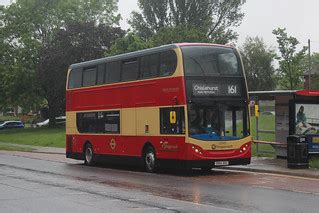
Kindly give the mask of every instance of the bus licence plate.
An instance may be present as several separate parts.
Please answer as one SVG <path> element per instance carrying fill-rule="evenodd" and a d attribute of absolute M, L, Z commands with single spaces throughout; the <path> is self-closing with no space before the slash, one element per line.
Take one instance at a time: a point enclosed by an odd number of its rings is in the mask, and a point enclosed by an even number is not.
<path fill-rule="evenodd" d="M 229 165 L 229 161 L 215 161 L 215 166 L 224 166 Z"/>

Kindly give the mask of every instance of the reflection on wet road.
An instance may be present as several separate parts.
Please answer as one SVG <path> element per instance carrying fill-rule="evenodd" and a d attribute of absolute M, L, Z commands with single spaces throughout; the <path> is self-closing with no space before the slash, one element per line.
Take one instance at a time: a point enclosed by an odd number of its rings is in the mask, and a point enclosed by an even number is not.
<path fill-rule="evenodd" d="M 319 180 L 315 179 L 256 173 L 227 171 L 228 170 L 214 170 L 207 174 L 203 174 L 199 171 L 186 172 L 162 171 L 158 174 L 150 174 L 142 172 L 138 168 L 116 167 L 111 167 L 107 165 L 100 165 L 96 167 L 86 167 L 79 161 L 67 160 L 61 155 L 26 153 L 13 153 L 0 152 L 0 207 L 4 206 L 6 210 L 16 212 L 27 207 L 32 211 L 34 207 L 41 210 L 47 205 L 53 206 L 52 212 L 59 210 L 63 212 L 78 211 L 117 212 L 137 211 L 160 212 L 281 212 L 317 212 L 319 197 Z M 39 203 L 37 198 L 41 198 Z"/>

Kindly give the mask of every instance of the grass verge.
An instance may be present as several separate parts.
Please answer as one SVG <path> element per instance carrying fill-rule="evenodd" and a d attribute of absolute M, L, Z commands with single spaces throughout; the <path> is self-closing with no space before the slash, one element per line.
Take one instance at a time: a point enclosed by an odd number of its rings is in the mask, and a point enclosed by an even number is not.
<path fill-rule="evenodd" d="M 259 118 L 258 125 L 259 123 L 259 130 L 275 130 L 275 116 L 273 115 L 261 115 Z M 259 133 L 259 140 L 270 141 L 275 141 L 275 134 L 273 133 Z M 251 133 L 253 138 L 256 139 L 257 139 L 256 134 L 256 117 L 251 117 L 251 121 L 250 119 L 251 125 Z"/>
<path fill-rule="evenodd" d="M 276 156 L 274 148 L 271 145 L 267 144 L 258 144 L 258 151 L 259 151 L 257 154 L 257 144 L 253 144 L 252 147 L 252 156 L 259 157 L 270 157 L 275 158 Z"/>
<path fill-rule="evenodd" d="M 11 120 L 12 121 L 19 120 L 19 117 L 11 116 L 0 116 L 0 121 L 6 121 Z"/>
<path fill-rule="evenodd" d="M 61 148 L 65 147 L 65 128 L 53 128 L 55 129 L 48 128 L 44 127 L 46 128 L 27 128 L 23 129 L 1 130 L 0 133 L 0 142 L 6 143 L 10 143 L 28 145 L 40 146 L 51 147 L 61 147 Z"/>
<path fill-rule="evenodd" d="M 11 151 L 16 151 L 27 152 L 31 152 L 33 149 L 26 147 L 22 147 L 6 144 L 0 144 L 0 150 Z"/>
<path fill-rule="evenodd" d="M 310 164 L 310 168 L 314 168 L 319 169 L 319 156 L 315 156 L 311 157 L 309 164 Z"/>

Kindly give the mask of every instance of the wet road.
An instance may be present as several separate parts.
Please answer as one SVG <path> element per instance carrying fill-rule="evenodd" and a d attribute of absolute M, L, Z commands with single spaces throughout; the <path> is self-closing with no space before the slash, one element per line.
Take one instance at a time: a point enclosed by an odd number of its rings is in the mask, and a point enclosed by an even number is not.
<path fill-rule="evenodd" d="M 208 174 L 201 174 L 198 170 L 189 174 L 166 171 L 159 174 L 149 174 L 135 169 L 103 166 L 95 167 L 86 167 L 79 161 L 67 160 L 63 155 L 53 154 L 24 153 L 0 152 L 0 212 L 319 212 L 319 179 L 295 177 L 290 176 L 220 170 L 214 170 Z"/>

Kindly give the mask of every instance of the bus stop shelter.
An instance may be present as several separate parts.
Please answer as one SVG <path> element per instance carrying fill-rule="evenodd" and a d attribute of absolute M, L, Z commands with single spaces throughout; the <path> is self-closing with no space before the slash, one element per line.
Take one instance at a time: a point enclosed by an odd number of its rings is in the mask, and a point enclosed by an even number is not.
<path fill-rule="evenodd" d="M 275 128 L 271 130 L 267 129 L 260 129 L 258 123 L 258 119 L 256 119 L 256 138 L 253 139 L 257 145 L 257 153 L 258 151 L 258 143 L 268 143 L 272 145 L 275 150 L 277 157 L 287 157 L 287 136 L 294 134 L 302 134 L 306 135 L 309 143 L 309 154 L 319 154 L 319 90 L 302 90 L 298 91 L 294 90 L 283 90 L 281 91 L 257 91 L 249 92 L 251 103 L 251 105 L 259 105 L 265 101 L 274 101 L 274 106 L 270 110 L 265 107 L 259 107 L 261 115 L 264 113 L 274 113 L 275 117 Z M 259 135 L 260 133 L 274 134 L 275 141 L 264 141 L 260 140 Z M 296 118 L 301 106 L 303 108 L 304 120 L 302 123 Z"/>

